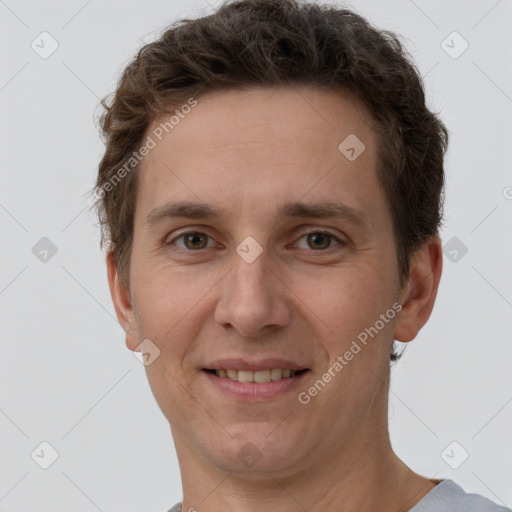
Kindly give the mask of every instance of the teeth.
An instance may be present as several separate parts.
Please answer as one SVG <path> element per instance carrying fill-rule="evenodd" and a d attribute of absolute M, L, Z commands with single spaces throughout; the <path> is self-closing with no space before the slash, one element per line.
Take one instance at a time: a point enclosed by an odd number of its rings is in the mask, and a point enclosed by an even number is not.
<path fill-rule="evenodd" d="M 250 371 L 238 371 L 238 381 L 241 382 L 254 382 L 254 372 Z"/>
<path fill-rule="evenodd" d="M 280 369 L 271 369 L 271 379 L 272 381 L 279 380 L 282 378 L 282 370 Z"/>
<path fill-rule="evenodd" d="M 261 370 L 263 371 L 258 371 L 254 372 L 254 382 L 262 383 L 269 382 L 270 382 L 271 378 L 270 377 L 270 370 Z"/>
<path fill-rule="evenodd" d="M 265 383 L 279 380 L 285 378 L 290 378 L 296 375 L 297 371 L 288 369 L 272 369 L 257 371 L 256 372 L 245 370 L 236 370 L 230 369 L 228 370 L 216 370 L 215 372 L 216 376 L 223 378 L 228 378 L 234 381 L 243 382 L 248 382 Z"/>

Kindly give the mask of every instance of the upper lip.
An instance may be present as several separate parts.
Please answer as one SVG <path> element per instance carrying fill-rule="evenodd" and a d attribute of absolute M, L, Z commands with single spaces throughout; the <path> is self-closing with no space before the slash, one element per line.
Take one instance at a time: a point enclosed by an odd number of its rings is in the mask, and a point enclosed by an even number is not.
<path fill-rule="evenodd" d="M 233 370 L 258 371 L 270 369 L 287 369 L 299 371 L 307 369 L 307 367 L 288 360 L 276 358 L 269 358 L 249 361 L 243 358 L 227 358 L 225 359 L 220 359 L 207 364 L 203 369 L 214 370 Z"/>

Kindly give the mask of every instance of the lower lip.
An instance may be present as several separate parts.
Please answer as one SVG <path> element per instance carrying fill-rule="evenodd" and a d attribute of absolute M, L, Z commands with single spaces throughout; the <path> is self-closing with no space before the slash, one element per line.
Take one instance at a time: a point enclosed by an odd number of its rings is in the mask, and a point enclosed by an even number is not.
<path fill-rule="evenodd" d="M 270 399 L 278 395 L 283 394 L 296 388 L 299 384 L 310 371 L 305 371 L 292 377 L 263 383 L 255 383 L 239 382 L 226 378 L 221 378 L 210 372 L 203 370 L 202 372 L 216 388 L 227 394 L 240 399 L 257 401 Z"/>

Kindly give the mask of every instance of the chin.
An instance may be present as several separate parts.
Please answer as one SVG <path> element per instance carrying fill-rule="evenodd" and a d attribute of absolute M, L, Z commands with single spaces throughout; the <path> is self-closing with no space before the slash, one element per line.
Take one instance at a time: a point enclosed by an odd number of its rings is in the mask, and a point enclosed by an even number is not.
<path fill-rule="evenodd" d="M 285 431 L 279 432 L 276 423 L 245 423 L 236 425 L 237 434 L 233 435 L 233 429 L 225 428 L 233 437 L 227 435 L 220 439 L 211 439 L 200 449 L 212 464 L 225 471 L 256 476 L 261 473 L 283 471 L 296 463 L 300 456 L 300 447 L 304 446 L 304 436 L 292 436 L 288 427 Z"/>

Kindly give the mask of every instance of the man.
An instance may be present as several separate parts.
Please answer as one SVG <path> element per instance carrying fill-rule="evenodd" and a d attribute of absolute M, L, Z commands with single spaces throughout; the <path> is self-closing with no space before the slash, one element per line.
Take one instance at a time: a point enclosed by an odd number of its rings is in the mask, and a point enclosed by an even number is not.
<path fill-rule="evenodd" d="M 390 444 L 387 419 L 390 360 L 397 360 L 393 341 L 410 342 L 427 321 L 433 308 L 442 269 L 442 250 L 438 231 L 442 214 L 443 160 L 449 134 L 440 120 L 426 108 L 421 80 L 395 35 L 377 30 L 351 11 L 287 0 L 249 0 L 227 3 L 210 16 L 175 24 L 157 41 L 144 47 L 126 69 L 102 120 L 107 149 L 100 165 L 97 187 L 111 293 L 129 350 L 142 350 L 151 389 L 172 430 L 182 475 L 183 501 L 171 511 L 227 512 L 356 511 L 501 511 L 506 510 L 477 495 L 468 495 L 451 480 L 432 480 L 415 473 L 395 455 Z"/>

